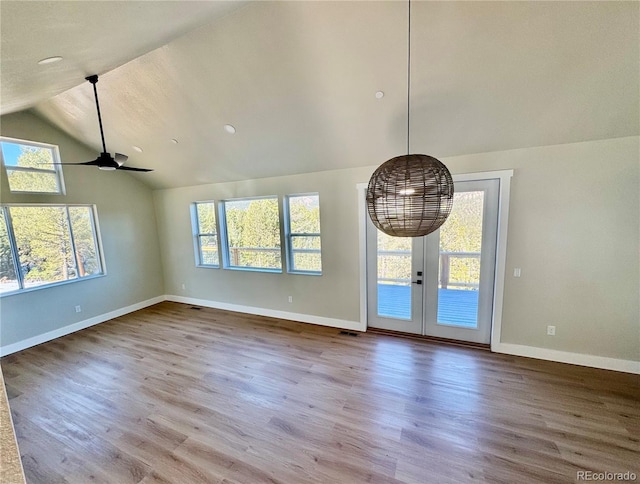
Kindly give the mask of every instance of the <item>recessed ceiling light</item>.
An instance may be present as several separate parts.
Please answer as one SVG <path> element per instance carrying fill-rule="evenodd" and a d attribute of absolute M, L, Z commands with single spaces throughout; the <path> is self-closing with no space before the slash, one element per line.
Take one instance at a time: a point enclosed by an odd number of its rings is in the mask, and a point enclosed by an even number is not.
<path fill-rule="evenodd" d="M 227 133 L 231 134 L 235 134 L 236 133 L 236 129 L 233 125 L 227 124 L 225 126 L 224 124 L 224 129 Z"/>
<path fill-rule="evenodd" d="M 384 96 L 384 92 L 382 91 L 378 91 L 375 93 L 375 97 L 378 99 L 382 99 Z"/>
<path fill-rule="evenodd" d="M 46 58 L 40 60 L 37 62 L 39 65 L 43 65 L 57 62 L 62 60 L 63 58 L 59 56 L 54 56 Z"/>
<path fill-rule="evenodd" d="M 131 147 L 137 152 L 142 153 L 143 151 L 143 149 L 139 147 L 134 145 L 134 146 Z"/>
<path fill-rule="evenodd" d="M 174 144 L 178 144 L 178 140 L 176 139 L 171 139 L 171 142 Z"/>

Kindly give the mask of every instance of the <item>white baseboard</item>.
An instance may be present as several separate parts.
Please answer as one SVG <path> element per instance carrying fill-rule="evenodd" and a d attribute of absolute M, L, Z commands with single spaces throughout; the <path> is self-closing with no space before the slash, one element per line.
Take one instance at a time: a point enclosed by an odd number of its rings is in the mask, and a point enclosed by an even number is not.
<path fill-rule="evenodd" d="M 166 295 L 153 298 L 72 324 L 46 333 L 11 344 L 0 347 L 0 356 L 4 356 L 60 337 L 121 316 L 164 301 L 170 301 L 237 312 L 257 315 L 338 328 L 354 331 L 366 331 L 366 323 L 291 312 L 268 309 L 172 295 Z M 492 344 L 492 351 L 499 353 L 604 369 L 636 374 L 640 374 L 640 361 L 625 360 L 599 356 L 574 353 L 536 347 L 507 343 Z"/>
<path fill-rule="evenodd" d="M 366 331 L 366 325 L 358 321 L 352 321 L 305 314 L 254 307 L 227 303 L 216 301 L 199 299 L 173 295 L 166 295 L 165 299 L 169 301 L 219 309 L 237 312 L 270 317 L 294 321 L 308 323 L 355 331 Z"/>
<path fill-rule="evenodd" d="M 640 374 L 640 361 L 627 360 L 591 355 L 567 352 L 555 350 L 508 343 L 497 343 L 491 347 L 493 352 L 558 362 L 609 370 L 636 374 Z"/>
<path fill-rule="evenodd" d="M 22 350 L 72 333 L 89 327 L 124 315 L 144 308 L 164 301 L 166 296 L 159 296 L 138 303 L 103 314 L 51 331 L 11 344 L 0 347 L 0 357 L 8 355 Z"/>

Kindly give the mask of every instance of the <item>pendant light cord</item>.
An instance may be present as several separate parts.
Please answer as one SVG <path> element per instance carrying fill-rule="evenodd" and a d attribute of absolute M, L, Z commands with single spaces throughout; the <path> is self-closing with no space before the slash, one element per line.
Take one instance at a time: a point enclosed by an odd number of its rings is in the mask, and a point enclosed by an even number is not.
<path fill-rule="evenodd" d="M 407 154 L 410 154 L 410 100 L 411 78 L 411 0 L 408 0 L 408 50 L 407 73 Z"/>

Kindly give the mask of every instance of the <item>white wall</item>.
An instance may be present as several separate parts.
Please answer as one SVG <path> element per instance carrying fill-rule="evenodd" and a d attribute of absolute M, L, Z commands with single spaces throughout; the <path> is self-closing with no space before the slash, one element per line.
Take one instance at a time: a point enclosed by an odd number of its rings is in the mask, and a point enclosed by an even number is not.
<path fill-rule="evenodd" d="M 126 173 L 103 172 L 89 168 L 64 168 L 67 196 L 37 196 L 9 194 L 3 173 L 0 181 L 2 203 L 93 203 L 97 205 L 108 274 L 101 278 L 0 298 L 0 346 L 5 347 L 165 295 L 221 304 L 254 307 L 257 311 L 298 315 L 301 319 L 356 327 L 359 320 L 359 258 L 357 196 L 356 184 L 366 182 L 375 166 L 363 168 L 154 191 Z M 472 155 L 443 159 L 454 174 L 514 168 L 512 184 L 501 344 L 640 362 L 640 136 L 606 140 Z M 193 201 L 309 192 L 320 192 L 323 257 L 322 277 L 195 268 L 189 206 Z M 58 144 L 64 161 L 82 161 L 94 158 L 96 154 L 28 112 L 1 117 L 1 135 Z M 545 329 L 549 323 L 557 327 L 556 337 L 547 337 Z M 511 278 L 514 266 L 522 268 L 522 278 Z M 74 305 L 82 305 L 83 313 L 75 314 Z"/>
<path fill-rule="evenodd" d="M 359 293 L 358 279 L 357 196 L 355 185 L 367 176 L 368 169 L 331 171 L 266 179 L 154 191 L 155 196 L 159 233 L 165 269 L 166 294 L 260 308 L 326 317 L 353 323 L 359 321 L 358 303 Z M 265 195 L 282 195 L 319 191 L 322 238 L 322 254 L 323 276 L 315 276 L 284 273 L 280 274 L 203 268 L 195 267 L 190 210 L 190 204 L 195 201 L 224 199 Z M 293 296 L 293 302 L 288 304 L 288 296 Z"/>
<path fill-rule="evenodd" d="M 157 235 L 152 191 L 127 173 L 100 171 L 93 167 L 63 167 L 67 195 L 30 195 L 10 193 L 4 171 L 0 177 L 1 203 L 78 203 L 95 204 L 97 208 L 107 272 L 106 276 L 0 298 L 0 346 L 5 348 L 50 332 L 58 332 L 64 327 L 97 317 L 162 295 L 164 286 Z M 24 112 L 3 116 L 0 120 L 0 133 L 4 136 L 59 145 L 62 162 L 79 162 L 95 159 L 96 153 L 75 141 L 32 114 Z M 82 313 L 75 313 L 76 304 L 82 307 Z"/>
<path fill-rule="evenodd" d="M 640 199 L 640 137 L 624 138 L 472 155 L 443 159 L 454 174 L 515 168 L 512 182 L 502 334 L 503 343 L 626 360 L 640 360 Z M 213 302 L 325 317 L 354 322 L 359 320 L 358 222 L 356 184 L 367 181 L 375 166 L 365 168 L 328 171 L 319 173 L 154 191 L 167 294 Z M 193 201 L 306 192 L 320 192 L 323 257 L 323 275 L 319 277 L 195 268 L 189 206 Z M 546 337 L 546 327 L 551 323 L 558 329 L 555 337 Z M 514 267 L 522 267 L 522 278 L 510 277 Z M 289 295 L 293 295 L 293 304 L 286 302 Z"/>
<path fill-rule="evenodd" d="M 488 169 L 509 165 L 516 170 L 512 182 L 502 332 L 502 342 L 626 360 L 640 360 L 640 315 L 639 310 L 640 276 L 640 137 L 624 138 L 456 157 L 449 163 L 456 172 L 473 171 L 478 165 Z M 556 337 L 546 336 L 546 325 L 556 325 Z M 522 278 L 512 278 L 514 266 L 522 268 Z"/>

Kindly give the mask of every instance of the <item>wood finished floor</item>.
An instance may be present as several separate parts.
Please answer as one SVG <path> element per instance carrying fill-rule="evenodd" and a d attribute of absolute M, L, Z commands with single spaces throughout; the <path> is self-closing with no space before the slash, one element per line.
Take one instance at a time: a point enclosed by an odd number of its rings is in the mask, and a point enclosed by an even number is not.
<path fill-rule="evenodd" d="M 494 354 L 484 351 L 377 334 L 339 335 L 339 330 L 271 319 L 166 302 L 6 357 L 1 361 L 25 471 L 29 483 L 69 482 L 156 483 L 238 482 L 329 483 L 390 482 L 428 483 L 503 482 L 575 482 L 580 470 L 640 473 L 640 381 L 638 376 Z"/>

